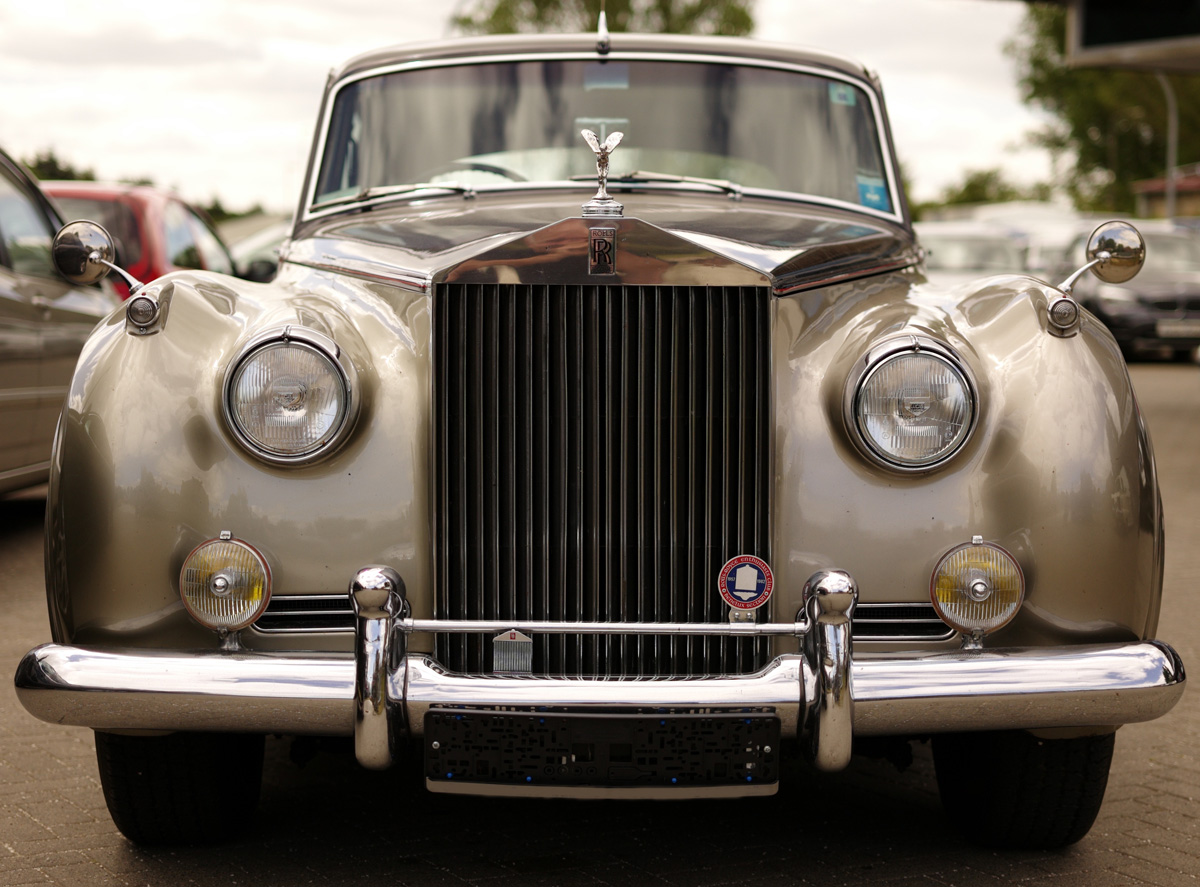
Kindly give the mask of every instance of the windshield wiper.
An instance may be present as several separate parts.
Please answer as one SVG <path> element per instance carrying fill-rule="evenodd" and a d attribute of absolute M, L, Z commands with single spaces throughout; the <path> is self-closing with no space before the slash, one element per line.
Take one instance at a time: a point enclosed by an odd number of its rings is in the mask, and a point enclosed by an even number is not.
<path fill-rule="evenodd" d="M 468 185 L 456 182 L 441 182 L 435 183 L 427 182 L 414 184 L 379 186 L 365 188 L 355 193 L 315 203 L 312 207 L 314 210 L 353 203 L 362 202 L 382 197 L 400 196 L 417 191 L 440 190 L 461 193 L 466 200 L 476 197 L 476 190 Z"/>
<path fill-rule="evenodd" d="M 607 179 L 608 183 L 652 183 L 656 182 L 676 184 L 697 184 L 711 187 L 721 191 L 736 199 L 740 199 L 744 193 L 743 187 L 727 180 L 713 179 L 639 170 L 616 176 L 611 176 Z M 586 181 L 596 179 L 595 175 L 583 174 L 569 177 L 573 181 Z"/>

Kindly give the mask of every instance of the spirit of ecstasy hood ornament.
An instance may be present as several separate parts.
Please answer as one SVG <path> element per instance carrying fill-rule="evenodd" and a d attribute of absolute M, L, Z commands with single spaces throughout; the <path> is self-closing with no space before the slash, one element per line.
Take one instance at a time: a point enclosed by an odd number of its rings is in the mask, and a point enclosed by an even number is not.
<path fill-rule="evenodd" d="M 584 129 L 580 133 L 597 157 L 598 191 L 589 202 L 583 205 L 583 217 L 620 217 L 623 213 L 623 206 L 615 201 L 607 192 L 606 187 L 609 168 L 609 157 L 623 138 L 623 132 L 611 132 L 603 144 L 592 130 Z"/>

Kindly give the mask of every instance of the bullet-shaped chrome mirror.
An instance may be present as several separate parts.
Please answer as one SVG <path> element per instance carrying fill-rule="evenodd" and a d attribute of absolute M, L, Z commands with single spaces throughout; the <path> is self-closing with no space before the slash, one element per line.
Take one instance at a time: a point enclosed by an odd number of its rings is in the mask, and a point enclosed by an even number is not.
<path fill-rule="evenodd" d="M 79 220 L 64 225 L 55 236 L 52 245 L 52 255 L 55 266 L 66 279 L 81 285 L 93 284 L 105 277 L 109 270 L 113 270 L 129 284 L 131 296 L 141 288 L 141 283 L 114 263 L 115 247 L 113 239 L 106 229 L 93 221 Z"/>
<path fill-rule="evenodd" d="M 1078 280 L 1088 269 L 1101 280 L 1111 284 L 1123 283 L 1133 278 L 1141 269 L 1145 261 L 1146 250 L 1144 241 L 1140 233 L 1132 224 L 1122 221 L 1109 221 L 1097 227 L 1089 237 L 1086 254 L 1087 263 L 1072 274 L 1057 288 L 1068 296 Z"/>
<path fill-rule="evenodd" d="M 55 236 L 52 246 L 53 260 L 60 273 L 69 280 L 78 284 L 90 284 L 98 281 L 107 275 L 115 256 L 114 242 L 108 232 L 100 225 L 90 221 L 82 220 L 68 223 Z"/>
<path fill-rule="evenodd" d="M 1098 262 L 1092 268 L 1093 274 L 1106 283 L 1114 284 L 1126 282 L 1138 274 L 1145 262 L 1146 246 L 1140 233 L 1131 223 L 1120 221 L 1109 221 L 1098 227 L 1089 238 L 1086 255 L 1088 262 Z"/>

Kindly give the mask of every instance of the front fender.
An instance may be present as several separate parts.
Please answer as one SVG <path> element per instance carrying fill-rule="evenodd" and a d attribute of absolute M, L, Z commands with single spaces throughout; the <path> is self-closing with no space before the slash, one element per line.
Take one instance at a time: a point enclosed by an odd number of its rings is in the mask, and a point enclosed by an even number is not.
<path fill-rule="evenodd" d="M 1002 645 L 1091 643 L 1151 637 L 1155 631 L 1162 578 L 1162 519 L 1152 452 L 1122 357 L 1107 330 L 1087 316 L 1077 335 L 1062 339 L 1047 332 L 1046 307 L 1055 290 L 1027 278 L 996 278 L 952 299 L 928 291 L 907 275 L 892 275 L 869 290 L 859 287 L 779 300 L 775 339 L 777 395 L 775 559 L 784 614 L 798 610 L 804 579 L 817 569 L 839 568 L 856 576 L 863 601 L 928 602 L 935 563 L 949 549 L 979 535 L 1006 548 L 1019 561 L 1027 581 L 1027 600 L 1017 618 L 987 642 Z M 946 465 L 916 477 L 882 469 L 865 459 L 852 444 L 842 413 L 849 372 L 868 347 L 886 338 L 908 334 L 928 335 L 953 346 L 976 377 L 979 389 L 979 422 L 969 443 Z"/>
<path fill-rule="evenodd" d="M 226 530 L 258 547 L 272 567 L 274 594 L 344 593 L 350 576 L 362 563 L 392 563 L 414 584 L 429 585 L 428 469 L 429 313 L 425 295 L 379 285 L 360 285 L 300 270 L 269 286 L 200 273 L 175 274 L 154 285 L 170 310 L 162 330 L 149 336 L 126 331 L 121 313 L 98 330 L 81 356 L 60 425 L 53 463 L 47 526 L 47 585 L 54 637 L 57 642 L 203 648 L 217 646 L 217 636 L 190 621 L 178 597 L 178 577 L 184 558 L 196 545 Z M 344 446 L 318 464 L 298 467 L 270 467 L 243 449 L 228 432 L 220 405 L 227 364 L 244 341 L 259 331 L 286 323 L 309 325 L 332 337 L 356 367 L 362 403 L 357 425 Z M 247 632 L 243 643 L 271 647 L 271 639 Z"/>

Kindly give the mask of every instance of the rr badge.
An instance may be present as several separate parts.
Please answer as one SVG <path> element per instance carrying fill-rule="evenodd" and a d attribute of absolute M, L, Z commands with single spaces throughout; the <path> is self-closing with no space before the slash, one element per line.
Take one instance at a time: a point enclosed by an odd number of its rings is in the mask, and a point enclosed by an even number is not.
<path fill-rule="evenodd" d="M 589 228 L 589 274 L 615 274 L 615 244 L 616 228 Z"/>
<path fill-rule="evenodd" d="M 732 558 L 725 563 L 719 574 L 718 585 L 721 596 L 732 607 L 739 610 L 753 610 L 764 605 L 770 597 L 773 587 L 773 575 L 769 566 L 764 560 L 752 555 L 741 555 Z"/>

